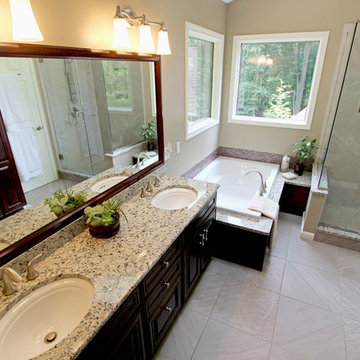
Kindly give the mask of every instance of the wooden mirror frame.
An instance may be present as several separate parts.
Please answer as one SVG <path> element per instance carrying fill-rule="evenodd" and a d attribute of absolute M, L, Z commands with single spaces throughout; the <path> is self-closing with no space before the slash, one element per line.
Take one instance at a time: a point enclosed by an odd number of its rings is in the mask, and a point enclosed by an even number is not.
<path fill-rule="evenodd" d="M 0 267 L 64 227 L 77 219 L 83 215 L 83 210 L 88 206 L 103 202 L 136 182 L 148 174 L 164 164 L 164 145 L 161 92 L 161 57 L 157 55 L 146 55 L 142 56 L 135 53 L 120 54 L 114 51 L 106 50 L 96 50 L 81 48 L 15 43 L 8 43 L 0 42 L 0 57 L 42 58 L 64 58 L 89 60 L 114 59 L 132 61 L 154 62 L 156 98 L 157 122 L 158 148 L 159 160 L 119 183 L 88 201 L 84 204 L 68 213 L 65 214 L 37 230 L 15 243 L 0 251 Z"/>

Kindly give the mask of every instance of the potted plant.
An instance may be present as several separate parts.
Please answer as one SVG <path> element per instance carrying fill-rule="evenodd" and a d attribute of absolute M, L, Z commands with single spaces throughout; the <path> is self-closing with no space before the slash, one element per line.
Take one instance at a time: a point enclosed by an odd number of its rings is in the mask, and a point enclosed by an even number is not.
<path fill-rule="evenodd" d="M 306 137 L 300 137 L 298 142 L 294 143 L 292 146 L 294 147 L 293 152 L 298 161 L 295 163 L 294 168 L 294 172 L 301 176 L 303 173 L 305 165 L 305 161 L 311 161 L 315 159 L 315 155 L 314 153 L 318 147 L 316 143 L 316 139 L 311 140 L 309 136 L 304 136 Z"/>
<path fill-rule="evenodd" d="M 44 204 L 48 205 L 53 213 L 58 217 L 78 207 L 83 204 L 87 201 L 86 197 L 86 193 L 83 191 L 74 194 L 73 191 L 65 190 L 65 193 L 60 189 L 55 192 L 51 198 L 44 198 Z"/>
<path fill-rule="evenodd" d="M 153 142 L 151 140 L 156 133 L 157 132 L 156 128 L 155 123 L 154 121 L 151 121 L 146 124 L 148 125 L 141 125 L 141 135 L 147 143 L 147 150 L 150 151 L 154 150 L 155 146 Z"/>
<path fill-rule="evenodd" d="M 100 206 L 100 204 L 93 207 L 88 206 L 84 210 L 85 215 L 88 217 L 86 222 L 89 226 L 89 231 L 92 236 L 98 238 L 107 238 L 115 235 L 119 231 L 120 227 L 120 214 L 122 214 L 125 218 L 127 220 L 126 216 L 120 208 L 118 200 L 109 199 L 111 200 L 104 201 Z"/>

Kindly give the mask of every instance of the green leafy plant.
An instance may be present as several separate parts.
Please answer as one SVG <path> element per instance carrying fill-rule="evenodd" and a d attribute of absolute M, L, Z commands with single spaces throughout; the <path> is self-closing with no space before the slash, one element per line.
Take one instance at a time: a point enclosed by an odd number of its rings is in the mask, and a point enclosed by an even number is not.
<path fill-rule="evenodd" d="M 116 200 L 112 199 L 105 201 L 101 204 L 99 204 L 93 207 L 88 206 L 84 210 L 85 215 L 88 217 L 86 223 L 90 225 L 95 227 L 102 226 L 109 226 L 116 221 L 116 217 L 122 214 L 125 218 L 127 220 L 125 213 L 120 209 L 120 203 Z"/>
<path fill-rule="evenodd" d="M 144 139 L 145 141 L 149 142 L 156 133 L 157 132 L 156 128 L 155 123 L 154 121 L 151 121 L 146 124 L 148 125 L 141 125 L 141 135 Z"/>
<path fill-rule="evenodd" d="M 309 136 L 304 136 L 306 137 L 300 137 L 298 142 L 294 143 L 292 146 L 294 147 L 293 152 L 298 159 L 300 164 L 304 163 L 307 160 L 313 160 L 315 159 L 315 155 L 314 153 L 318 147 L 316 143 L 316 139 L 311 140 Z"/>
<path fill-rule="evenodd" d="M 75 193 L 72 191 L 67 190 L 63 191 L 60 189 L 55 192 L 51 198 L 45 198 L 43 203 L 50 207 L 51 211 L 55 213 L 55 215 L 60 216 L 78 207 L 83 204 L 87 201 L 86 196 L 86 192 L 82 191 Z"/>

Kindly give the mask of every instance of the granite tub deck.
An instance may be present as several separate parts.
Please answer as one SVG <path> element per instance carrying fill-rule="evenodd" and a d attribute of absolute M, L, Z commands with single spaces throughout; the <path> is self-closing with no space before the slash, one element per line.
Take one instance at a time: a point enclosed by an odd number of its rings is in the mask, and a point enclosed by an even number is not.
<path fill-rule="evenodd" d="M 199 196 L 189 209 L 171 210 L 163 210 L 153 207 L 150 202 L 153 195 L 149 195 L 145 198 L 140 198 L 140 184 L 131 187 L 139 187 L 136 195 L 126 199 L 121 206 L 128 219 L 128 223 L 122 219 L 120 232 L 115 236 L 109 239 L 98 239 L 92 238 L 87 230 L 74 237 L 43 260 L 36 267 L 41 274 L 36 280 L 29 282 L 24 280 L 18 284 L 18 292 L 8 297 L 0 296 L 0 318 L 14 304 L 35 289 L 54 280 L 66 277 L 81 277 L 89 280 L 95 286 L 95 295 L 89 312 L 77 327 L 64 339 L 53 348 L 35 358 L 51 360 L 66 359 L 72 359 L 82 351 L 97 332 L 106 322 L 153 266 L 183 231 L 186 227 L 218 189 L 218 185 L 185 178 L 161 175 L 161 183 L 159 188 L 155 188 L 154 194 L 166 188 L 179 185 L 193 187 L 198 191 Z M 114 197 L 124 198 L 123 193 Z"/>
<path fill-rule="evenodd" d="M 271 231 L 273 223 L 273 220 L 262 215 L 259 220 L 254 220 L 248 217 L 240 215 L 236 215 L 233 213 L 218 210 L 216 216 L 217 222 L 253 232 L 265 235 L 269 235 Z M 268 198 L 278 203 L 285 183 L 311 188 L 311 191 L 316 191 L 317 186 L 317 182 L 314 178 L 315 172 L 311 172 L 305 171 L 303 175 L 292 180 L 285 179 L 279 171 L 270 191 Z"/>

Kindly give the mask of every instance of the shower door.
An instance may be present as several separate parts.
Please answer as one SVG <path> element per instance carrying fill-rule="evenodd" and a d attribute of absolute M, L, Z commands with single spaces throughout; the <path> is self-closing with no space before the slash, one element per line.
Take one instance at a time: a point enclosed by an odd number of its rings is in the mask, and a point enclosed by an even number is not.
<path fill-rule="evenodd" d="M 354 36 L 350 54 L 338 104 L 332 131 L 324 163 L 327 169 L 329 192 L 321 220 L 321 224 L 327 226 L 357 233 L 360 234 L 360 140 L 360 33 L 359 24 L 356 25 Z"/>
<path fill-rule="evenodd" d="M 98 132 L 92 126 L 92 122 L 88 120 L 92 113 L 97 112 L 90 107 L 91 103 L 96 104 L 96 101 L 91 101 L 91 95 L 94 94 L 93 87 L 86 77 L 80 77 L 79 74 L 87 74 L 86 66 L 88 62 L 85 60 L 79 61 L 71 59 L 42 59 L 38 61 L 38 66 L 47 100 L 48 109 L 55 136 L 60 166 L 60 170 L 67 172 L 89 175 L 94 175 L 93 158 L 99 155 L 103 155 L 99 149 L 96 137 Z M 83 92 L 86 92 L 85 101 L 84 105 Z"/>

